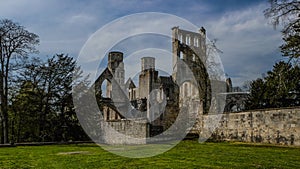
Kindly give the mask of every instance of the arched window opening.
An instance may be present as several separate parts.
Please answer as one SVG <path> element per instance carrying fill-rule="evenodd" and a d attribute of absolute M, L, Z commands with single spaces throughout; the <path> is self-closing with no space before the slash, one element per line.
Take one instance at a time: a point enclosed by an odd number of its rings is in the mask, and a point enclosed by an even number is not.
<path fill-rule="evenodd" d="M 111 94 L 111 83 L 108 81 L 106 80 L 105 79 L 101 85 L 101 90 L 102 94 L 101 92 L 101 97 L 106 98 L 110 98 Z"/>
<path fill-rule="evenodd" d="M 168 88 L 166 88 L 166 97 L 169 98 L 170 96 L 170 89 Z"/>
<path fill-rule="evenodd" d="M 179 55 L 180 59 L 183 59 L 183 53 L 184 52 L 180 51 L 180 57 Z"/>

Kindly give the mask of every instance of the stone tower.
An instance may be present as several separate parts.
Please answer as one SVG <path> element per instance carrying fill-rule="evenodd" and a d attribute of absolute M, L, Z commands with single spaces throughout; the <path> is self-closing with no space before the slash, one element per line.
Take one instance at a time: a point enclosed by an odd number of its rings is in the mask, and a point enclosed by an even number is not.
<path fill-rule="evenodd" d="M 201 105 L 203 106 L 203 111 L 204 113 L 208 112 L 210 106 L 211 92 L 211 88 L 208 74 L 206 68 L 206 58 L 207 60 L 206 51 L 206 31 L 203 27 L 197 32 L 193 32 L 179 29 L 179 27 L 172 27 L 172 43 L 173 61 L 172 59 L 173 72 L 172 77 L 175 82 L 180 85 L 180 90 L 179 101 L 181 105 L 190 103 L 190 99 L 199 100 Z M 196 82 L 190 82 L 186 77 L 194 77 Z"/>
<path fill-rule="evenodd" d="M 118 87 L 116 86 L 118 85 L 122 88 L 120 89 L 124 89 L 125 78 L 125 74 L 123 58 L 123 53 L 121 52 L 113 51 L 115 52 L 110 52 L 108 56 L 108 68 L 113 75 L 113 77 L 115 80 L 114 82 L 119 84 L 112 84 L 112 82 L 107 82 L 106 92 L 106 96 L 111 98 L 112 94 L 112 90 L 116 91 Z"/>
<path fill-rule="evenodd" d="M 141 59 L 141 72 L 139 76 L 139 94 L 140 98 L 147 98 L 148 100 L 148 96 L 152 90 L 157 88 L 158 86 L 158 81 L 157 83 L 158 75 L 158 71 L 155 70 L 155 58 L 151 57 L 144 57 L 142 58 Z"/>
<path fill-rule="evenodd" d="M 154 90 L 159 88 L 158 75 L 158 71 L 155 70 L 155 58 L 151 57 L 143 57 L 141 60 L 141 72 L 139 76 L 139 95 L 141 99 L 147 99 L 147 117 L 150 122 L 152 122 L 154 119 L 154 113 L 155 113 L 151 108 L 153 99 L 155 99 L 155 93 L 150 93 L 156 91 Z"/>
<path fill-rule="evenodd" d="M 203 27 L 198 31 L 200 32 L 191 32 L 186 30 L 182 30 L 177 27 L 173 27 L 172 30 L 172 46 L 173 58 L 172 62 L 173 70 L 173 78 L 177 79 L 176 78 L 176 74 L 178 70 L 178 64 L 177 64 L 180 59 L 190 66 L 191 69 L 195 68 L 192 65 L 196 63 L 201 61 L 204 65 L 206 61 L 206 31 Z"/>

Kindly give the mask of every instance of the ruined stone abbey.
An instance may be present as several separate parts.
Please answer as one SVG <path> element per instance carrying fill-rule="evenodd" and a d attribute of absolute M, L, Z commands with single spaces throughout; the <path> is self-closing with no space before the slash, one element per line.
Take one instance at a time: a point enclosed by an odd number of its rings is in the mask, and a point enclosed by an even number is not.
<path fill-rule="evenodd" d="M 234 106 L 238 109 L 243 104 L 235 104 L 242 99 L 235 99 L 232 94 L 227 95 L 231 100 L 226 99 L 227 105 L 215 110 L 220 112 L 212 115 L 207 112 L 218 103 L 215 98 L 217 94 L 211 92 L 213 90 L 223 94 L 232 90 L 230 79 L 225 82 L 220 81 L 212 83 L 207 72 L 207 67 L 206 62 L 207 56 L 206 31 L 203 27 L 197 32 L 192 32 L 174 27 L 172 30 L 172 75 L 168 76 L 160 76 L 155 67 L 155 58 L 150 56 L 141 58 L 141 68 L 137 84 L 130 78 L 125 81 L 124 57 L 122 52 L 111 51 L 108 55 L 108 61 L 106 69 L 102 72 L 95 82 L 95 89 L 102 117 L 106 125 L 102 129 L 102 138 L 105 143 L 114 144 L 143 144 L 148 143 L 150 138 L 166 133 L 164 138 L 169 139 L 175 138 L 179 135 L 185 136 L 187 132 L 191 133 L 195 133 L 200 137 L 206 137 L 211 135 L 217 139 L 235 139 L 240 141 L 279 142 L 283 140 L 289 144 L 300 144 L 298 133 L 300 128 L 297 121 L 291 125 L 287 133 L 284 125 L 280 130 L 276 130 L 277 123 L 288 125 L 293 119 L 278 118 L 289 111 L 269 113 L 261 115 L 263 113 L 255 113 L 256 117 L 250 112 L 240 115 L 236 113 L 230 113 L 223 116 L 223 110 L 231 110 Z M 171 127 L 176 123 L 178 119 L 185 119 L 179 122 L 185 131 L 181 131 L 179 126 Z M 217 128 L 212 127 L 211 119 L 219 119 Z M 299 118 L 300 111 L 296 110 L 291 112 L 295 116 Z M 105 91 L 101 89 L 102 83 L 107 80 Z M 270 117 L 267 122 L 258 117 Z M 234 95 L 241 95 L 241 92 Z M 280 133 L 285 133 L 285 135 L 280 135 Z M 103 96 L 105 92 L 106 97 Z"/>
<path fill-rule="evenodd" d="M 135 84 L 132 79 L 125 80 L 124 57 L 122 52 L 110 52 L 108 56 L 108 63 L 107 67 L 98 78 L 96 82 L 96 90 L 101 97 L 100 102 L 102 103 L 101 110 L 104 120 L 108 122 L 113 126 L 119 126 L 127 120 L 135 121 L 142 120 L 146 121 L 144 134 L 148 137 L 157 135 L 168 129 L 175 121 L 181 109 L 185 108 L 185 111 L 193 112 L 195 114 L 208 110 L 210 105 L 210 88 L 208 75 L 203 61 L 206 57 L 206 32 L 203 27 L 197 32 L 191 32 L 174 27 L 172 30 L 172 45 L 173 59 L 172 61 L 173 71 L 171 76 L 159 76 L 159 72 L 155 68 L 155 58 L 151 57 L 143 57 L 141 60 L 141 71 L 139 75 L 138 84 Z M 104 80 L 107 80 L 106 91 L 101 91 L 101 86 Z M 106 92 L 106 98 L 102 97 L 102 92 Z M 130 125 L 125 128 L 130 131 Z M 194 110 L 188 110 L 189 107 Z"/>

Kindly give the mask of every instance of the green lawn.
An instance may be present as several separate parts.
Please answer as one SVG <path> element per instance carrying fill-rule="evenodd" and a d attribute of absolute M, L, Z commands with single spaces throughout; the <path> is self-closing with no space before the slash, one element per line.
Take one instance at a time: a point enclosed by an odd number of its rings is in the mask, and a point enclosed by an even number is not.
<path fill-rule="evenodd" d="M 138 159 L 121 157 L 110 153 L 93 144 L 65 145 L 35 146 L 23 146 L 7 148 L 0 148 L 0 168 L 59 168 L 63 169 L 68 168 L 300 168 L 300 147 L 284 147 L 264 145 L 259 145 L 236 143 L 199 143 L 196 141 L 183 141 L 174 148 L 163 154 L 154 157 Z M 83 152 L 79 154 L 63 154 L 66 152 L 77 152 L 79 151 Z"/>

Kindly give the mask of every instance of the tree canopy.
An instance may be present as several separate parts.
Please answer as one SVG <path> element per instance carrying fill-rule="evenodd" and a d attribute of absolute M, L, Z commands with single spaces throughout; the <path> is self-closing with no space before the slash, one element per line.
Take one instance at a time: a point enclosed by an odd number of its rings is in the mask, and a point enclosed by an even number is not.
<path fill-rule="evenodd" d="M 266 17 L 271 19 L 272 24 L 276 27 L 280 24 L 284 26 L 282 31 L 283 35 L 284 44 L 280 46 L 281 51 L 283 56 L 290 58 L 288 62 L 284 62 L 282 61 L 277 63 L 273 66 L 273 70 L 268 72 L 266 77 L 252 81 L 250 89 L 250 95 L 246 107 L 247 109 L 268 108 L 275 108 L 295 106 L 300 106 L 300 69 L 299 64 L 292 65 L 290 61 L 293 59 L 297 61 L 299 57 L 300 53 L 300 0 L 269 0 L 270 4 L 270 7 L 264 11 Z"/>
<path fill-rule="evenodd" d="M 273 70 L 268 72 L 266 76 L 262 79 L 260 78 L 252 82 L 251 85 L 250 95 L 246 107 L 248 109 L 277 108 L 284 107 L 300 106 L 300 66 L 293 66 L 289 63 L 287 63 L 282 61 L 277 63 L 273 66 Z"/>
<path fill-rule="evenodd" d="M 3 143 L 9 143 L 9 138 L 8 133 L 9 135 L 8 112 L 9 94 L 10 90 L 9 86 L 9 82 L 11 79 L 10 73 L 16 69 L 12 69 L 19 65 L 18 60 L 25 58 L 31 53 L 37 52 L 36 47 L 39 43 L 39 37 L 35 34 L 28 31 L 22 26 L 12 21 L 7 19 L 2 19 L 4 20 L 0 20 L 0 67 L 1 65 L 0 74 L 0 96 L 1 100 L 0 115 L 1 141 Z"/>
<path fill-rule="evenodd" d="M 0 133 L 1 143 L 49 141 L 86 140 L 88 138 L 79 124 L 74 108 L 72 97 L 72 86 L 85 83 L 85 81 L 80 81 L 81 75 L 81 71 L 73 57 L 63 54 L 57 54 L 45 60 L 38 57 L 33 57 L 31 53 L 38 53 L 36 47 L 39 43 L 39 36 L 26 30 L 24 27 L 8 19 L 4 19 L 0 21 L 0 98 L 1 102 L 0 119 Z"/>

